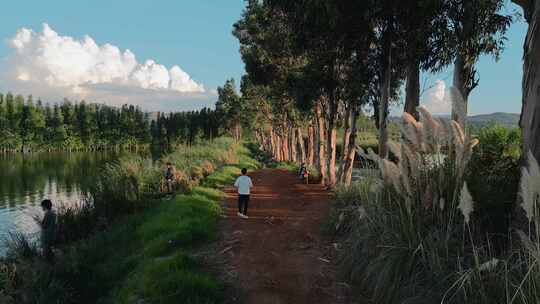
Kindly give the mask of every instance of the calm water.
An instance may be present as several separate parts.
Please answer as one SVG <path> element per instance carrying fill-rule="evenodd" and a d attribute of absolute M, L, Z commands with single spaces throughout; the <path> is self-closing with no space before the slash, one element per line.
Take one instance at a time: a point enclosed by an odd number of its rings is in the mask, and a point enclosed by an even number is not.
<path fill-rule="evenodd" d="M 22 232 L 34 237 L 39 230 L 33 216 L 42 216 L 40 202 L 44 199 L 51 199 L 54 204 L 72 204 L 80 202 L 86 196 L 98 173 L 105 163 L 115 160 L 119 157 L 119 153 L 107 152 L 85 152 L 67 153 L 60 152 L 56 153 L 41 153 L 25 155 L 0 155 L 0 255 L 5 252 L 5 240 L 9 232 Z"/>

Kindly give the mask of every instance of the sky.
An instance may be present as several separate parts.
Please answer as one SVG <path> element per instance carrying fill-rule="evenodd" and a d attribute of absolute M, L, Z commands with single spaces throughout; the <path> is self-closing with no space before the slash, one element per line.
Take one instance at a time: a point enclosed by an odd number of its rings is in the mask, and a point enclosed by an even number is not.
<path fill-rule="evenodd" d="M 187 110 L 213 104 L 217 98 L 215 89 L 231 76 L 240 80 L 244 67 L 238 52 L 239 46 L 237 41 L 232 35 L 232 25 L 240 17 L 244 4 L 244 0 L 154 0 L 150 1 L 134 0 L 69 0 L 37 1 L 11 1 L 4 3 L 0 18 L 0 91 L 30 94 L 51 102 L 59 101 L 66 95 L 71 98 L 116 104 L 128 102 L 137 104 L 148 110 Z M 23 28 L 33 31 L 30 41 L 24 39 L 24 34 L 15 39 Z M 91 37 L 95 44 L 85 43 L 85 36 Z M 115 75 L 117 79 L 107 79 L 106 73 Z M 186 81 L 185 73 L 194 83 Z M 171 79 L 176 81 L 175 86 L 170 85 Z M 180 70 L 176 69 L 171 73 L 173 66 L 178 66 Z M 44 33 L 44 24 L 47 24 L 48 30 Z M 147 60 L 151 60 L 155 63 L 149 66 Z M 23 45 L 18 50 L 14 44 Z M 105 47 L 106 43 L 114 47 Z M 135 64 L 131 55 L 135 56 Z"/>
<path fill-rule="evenodd" d="M 36 1 L 11 1 L 4 3 L 0 18 L 0 91 L 34 95 L 48 102 L 61 101 L 63 97 L 119 105 L 126 103 L 136 104 L 149 111 L 168 111 L 191 110 L 213 105 L 217 98 L 216 88 L 232 77 L 239 81 L 244 69 L 239 53 L 238 41 L 232 36 L 232 25 L 241 15 L 244 5 L 244 0 L 155 0 L 151 1 L 133 0 L 66 0 Z M 522 47 L 527 25 L 519 20 L 509 29 L 505 52 L 497 63 L 490 57 L 482 57 L 478 64 L 480 83 L 469 98 L 469 114 L 479 114 L 497 112 L 520 112 L 521 104 Z M 422 87 L 426 88 L 421 97 L 422 103 L 435 113 L 444 114 L 450 110 L 445 93 L 451 84 L 452 72 L 451 68 L 437 75 L 422 74 Z M 519 10 L 511 4 L 507 9 L 511 14 Z M 392 112 L 399 115 L 400 109 L 396 108 Z"/>

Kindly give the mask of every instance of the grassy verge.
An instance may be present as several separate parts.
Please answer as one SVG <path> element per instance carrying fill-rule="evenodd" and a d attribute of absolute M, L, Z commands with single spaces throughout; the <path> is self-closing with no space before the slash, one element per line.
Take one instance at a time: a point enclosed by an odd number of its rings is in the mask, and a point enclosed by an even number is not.
<path fill-rule="evenodd" d="M 203 265 L 192 254 L 198 247 L 215 239 L 217 221 L 221 212 L 219 202 L 223 194 L 219 188 L 232 182 L 242 166 L 253 169 L 259 166 L 244 146 L 236 145 L 234 151 L 236 163 L 223 164 L 184 193 L 168 199 L 151 200 L 131 214 L 114 220 L 106 229 L 82 240 L 65 245 L 53 265 L 46 263 L 31 250 L 27 256 L 18 256 L 16 260 L 0 261 L 0 303 L 220 303 L 223 299 L 223 286 L 214 276 L 206 272 Z M 186 165 L 180 169 L 187 171 Z"/>
<path fill-rule="evenodd" d="M 177 196 L 174 200 L 163 203 L 154 212 L 136 231 L 138 239 L 142 242 L 138 251 L 144 258 L 139 259 L 137 265 L 113 295 L 114 303 L 132 303 L 134 299 L 143 299 L 152 303 L 218 303 L 222 301 L 223 286 L 210 275 L 204 273 L 203 266 L 189 255 L 190 251 L 199 245 L 215 239 L 216 223 L 221 211 L 218 203 L 224 193 L 217 189 L 230 184 L 239 173 L 240 168 L 245 167 L 253 169 L 258 168 L 258 163 L 249 157 L 246 149 L 240 148 L 239 164 L 223 167 L 209 176 L 202 182 L 202 186 L 194 187 L 190 194 Z"/>

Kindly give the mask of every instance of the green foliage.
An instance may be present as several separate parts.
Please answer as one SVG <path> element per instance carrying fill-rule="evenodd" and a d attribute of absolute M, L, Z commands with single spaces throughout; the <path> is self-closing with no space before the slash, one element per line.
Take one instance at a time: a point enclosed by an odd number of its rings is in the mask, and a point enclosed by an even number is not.
<path fill-rule="evenodd" d="M 477 136 L 480 141 L 480 145 L 473 153 L 467 179 L 473 196 L 479 202 L 477 212 L 480 216 L 484 226 L 488 227 L 490 232 L 502 234 L 505 238 L 509 227 L 510 215 L 515 206 L 519 184 L 520 174 L 521 142 L 521 131 L 494 124 L 479 130 Z"/>
<path fill-rule="evenodd" d="M 168 147 L 178 144 L 187 144 L 192 145 L 201 140 L 211 140 L 219 136 L 221 123 L 218 112 L 206 108 L 196 111 L 165 114 L 159 112 L 155 118 L 151 118 L 139 108 L 132 105 L 124 105 L 119 108 L 98 104 L 88 104 L 83 101 L 75 104 L 66 99 L 60 104 L 42 104 L 41 100 L 34 104 L 31 94 L 26 100 L 20 95 L 15 96 L 9 93 L 0 97 L 0 150 L 14 151 L 69 150 L 99 150 L 117 148 L 135 148 L 144 147 L 152 143 L 164 147 Z"/>
<path fill-rule="evenodd" d="M 246 111 L 247 107 L 246 103 L 246 99 L 241 97 L 237 92 L 237 91 L 234 79 L 230 79 L 225 82 L 223 87 L 217 87 L 218 95 L 218 100 L 216 103 L 216 111 L 219 117 L 219 124 L 223 126 L 236 140 L 240 140 L 241 136 L 241 128 L 242 124 L 246 124 Z"/>
<path fill-rule="evenodd" d="M 139 108 L 125 105 L 121 108 L 117 108 L 95 104 L 86 104 L 83 100 L 79 103 L 73 103 L 66 99 L 62 104 L 56 104 L 52 106 L 48 104 L 43 105 L 40 99 L 35 105 L 31 94 L 26 101 L 19 94 L 15 97 L 9 92 L 0 102 L 0 124 L 4 125 L 0 142 L 0 150 L 16 151 L 25 150 L 37 151 L 42 150 L 92 150 L 116 147 L 124 147 L 131 148 L 149 143 L 149 121 L 146 116 Z"/>
<path fill-rule="evenodd" d="M 156 145 L 165 146 L 171 146 L 177 144 L 193 145 L 202 142 L 214 139 L 221 135 L 222 129 L 221 113 L 207 108 L 204 108 L 199 111 L 193 111 L 173 113 L 167 114 L 158 112 L 156 120 L 152 120 L 150 128 L 151 130 L 152 143 Z"/>

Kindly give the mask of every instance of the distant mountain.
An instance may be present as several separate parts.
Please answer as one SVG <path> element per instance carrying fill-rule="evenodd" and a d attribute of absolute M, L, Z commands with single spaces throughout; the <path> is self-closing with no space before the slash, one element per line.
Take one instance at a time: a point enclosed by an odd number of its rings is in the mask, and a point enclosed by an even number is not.
<path fill-rule="evenodd" d="M 468 117 L 468 122 L 472 125 L 476 127 L 483 127 L 488 125 L 494 123 L 509 127 L 519 127 L 519 122 L 520 114 L 511 113 L 497 112 L 495 113 L 489 114 L 473 115 Z M 394 116 L 389 118 L 390 122 L 398 123 L 401 121 L 401 117 Z M 448 119 L 451 117 L 448 115 L 440 115 L 439 118 Z"/>
<path fill-rule="evenodd" d="M 503 125 L 509 127 L 519 127 L 519 122 L 520 116 L 519 114 L 511 113 L 495 112 L 497 113 L 470 116 L 468 122 L 476 126 L 481 127 L 485 126 L 491 123 L 495 123 Z"/>

